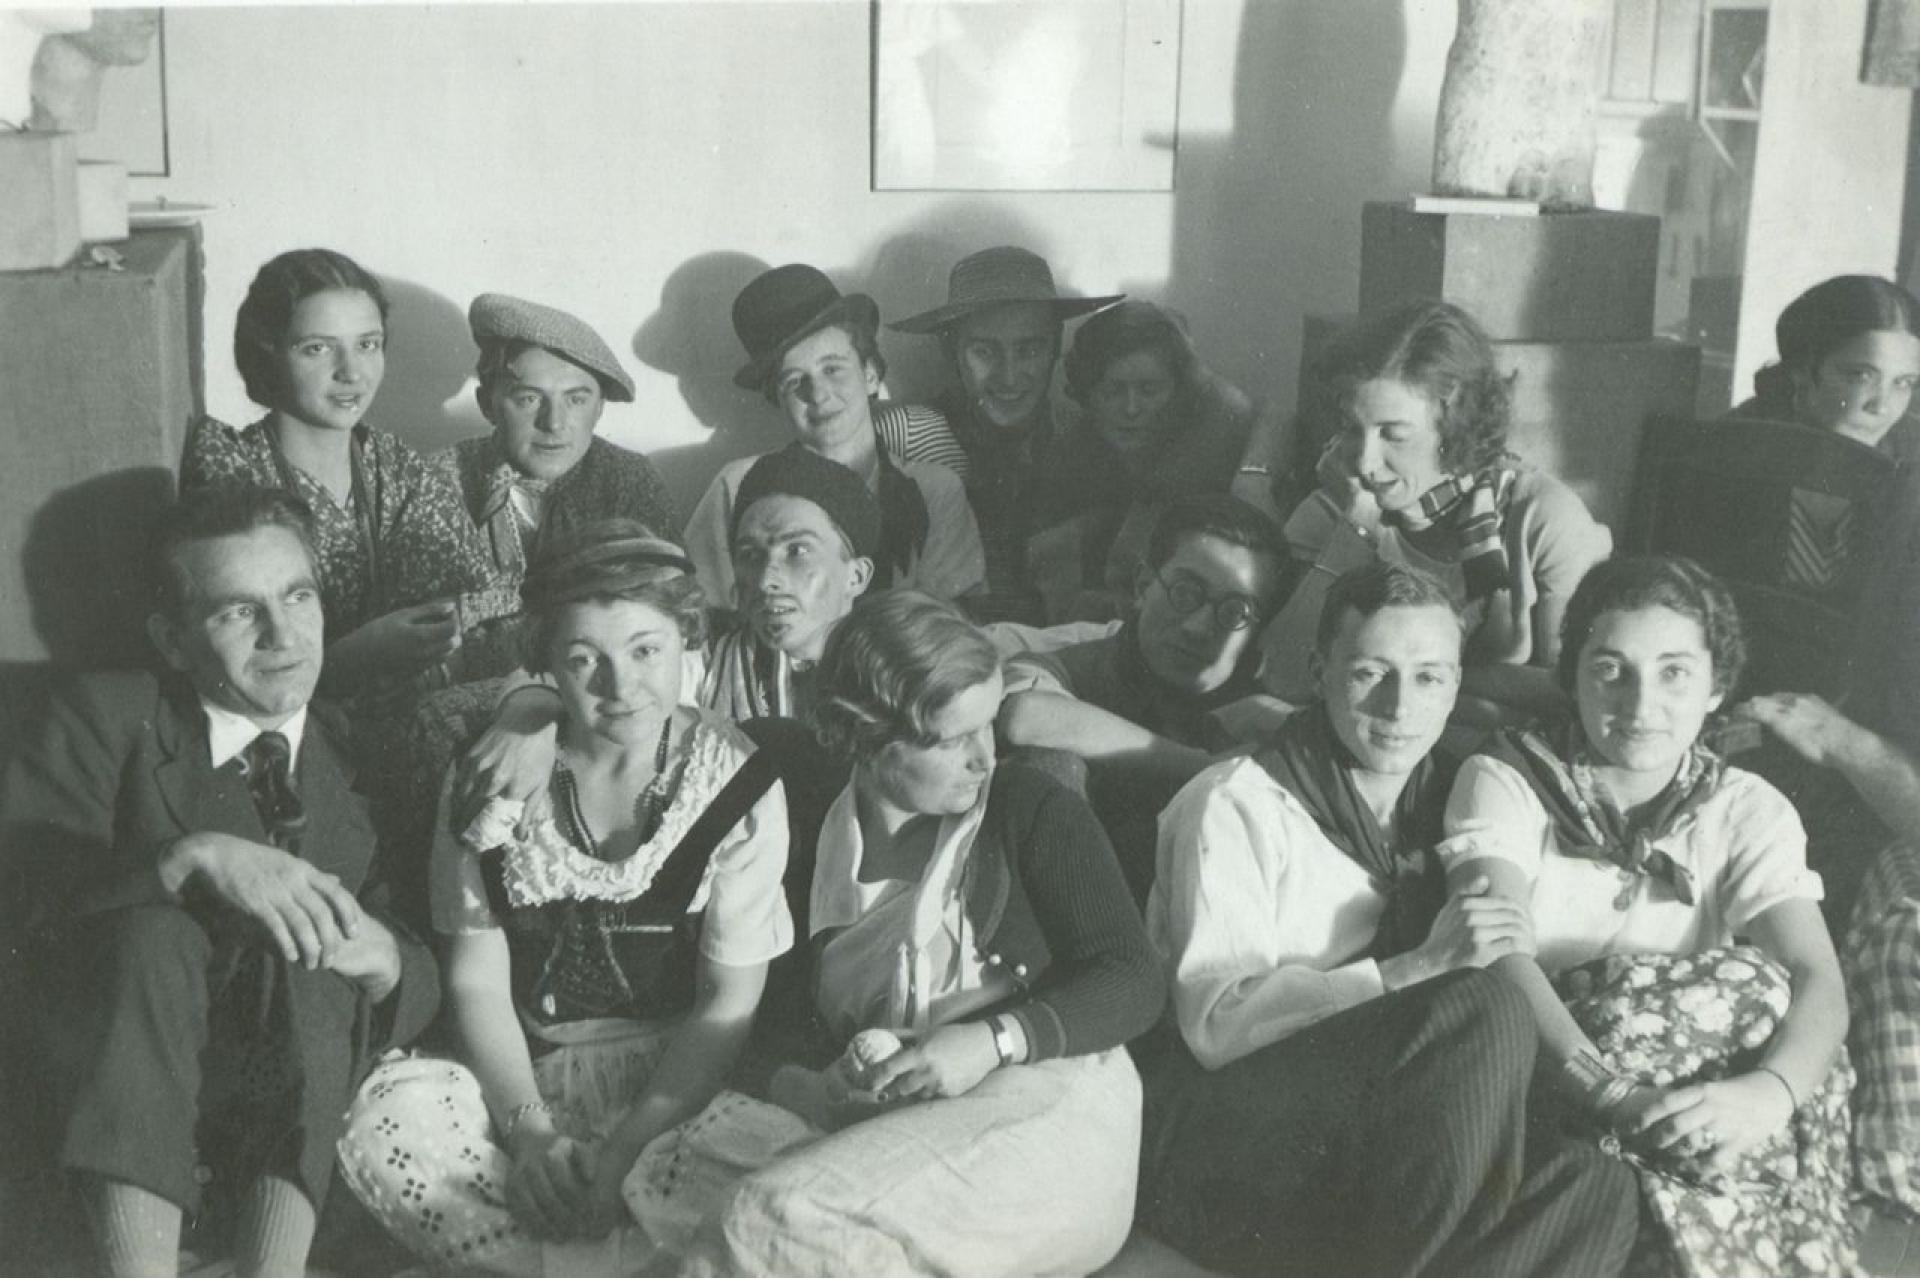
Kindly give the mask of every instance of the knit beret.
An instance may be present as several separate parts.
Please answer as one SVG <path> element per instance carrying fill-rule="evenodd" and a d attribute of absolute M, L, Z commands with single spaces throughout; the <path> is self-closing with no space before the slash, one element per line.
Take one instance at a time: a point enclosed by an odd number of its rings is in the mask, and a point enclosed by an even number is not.
<path fill-rule="evenodd" d="M 521 341 L 536 345 L 593 373 L 601 383 L 605 399 L 616 402 L 633 402 L 635 385 L 611 349 L 589 325 L 566 312 L 504 294 L 488 293 L 477 296 L 469 307 L 468 318 L 473 339 L 480 346 L 492 341 Z"/>
<path fill-rule="evenodd" d="M 858 474 L 795 443 L 760 457 L 745 474 L 735 495 L 729 541 L 733 538 L 746 511 L 758 500 L 772 495 L 787 495 L 811 501 L 825 512 L 847 539 L 855 556 L 872 559 L 877 553 L 880 536 L 880 513 L 877 501 Z"/>

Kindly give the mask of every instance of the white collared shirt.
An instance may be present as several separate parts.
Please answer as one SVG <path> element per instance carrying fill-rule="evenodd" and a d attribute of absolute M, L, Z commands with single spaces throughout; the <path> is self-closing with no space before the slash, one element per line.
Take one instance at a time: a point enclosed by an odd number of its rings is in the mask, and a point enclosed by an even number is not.
<path fill-rule="evenodd" d="M 217 769 L 241 755 L 265 729 L 247 717 L 217 705 L 202 697 L 201 704 L 207 717 L 211 766 Z M 275 729 L 287 739 L 290 749 L 290 767 L 297 767 L 308 710 L 307 705 L 303 705 Z"/>
<path fill-rule="evenodd" d="M 1255 760 L 1239 757 L 1205 769 L 1184 787 L 1160 817 L 1156 877 L 1146 911 L 1149 937 L 1171 966 L 1173 1005 L 1182 1034 L 1198 1061 L 1212 1070 L 1386 992 L 1377 964 L 1368 954 L 1388 903 L 1383 885 L 1330 842 L 1306 809 Z"/>

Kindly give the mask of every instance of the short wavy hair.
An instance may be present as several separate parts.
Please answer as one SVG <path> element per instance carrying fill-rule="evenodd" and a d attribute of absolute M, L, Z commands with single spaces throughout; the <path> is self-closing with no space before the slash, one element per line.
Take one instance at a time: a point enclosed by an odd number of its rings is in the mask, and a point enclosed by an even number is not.
<path fill-rule="evenodd" d="M 829 638 L 816 672 L 815 728 L 821 743 L 836 756 L 851 761 L 870 759 L 891 742 L 930 746 L 937 739 L 929 724 L 959 694 L 992 678 L 1002 663 L 990 639 L 949 604 L 917 591 L 898 589 L 862 598 Z"/>
<path fill-rule="evenodd" d="M 260 267 L 237 312 L 233 356 L 249 398 L 264 407 L 278 408 L 285 388 L 280 350 L 287 337 L 296 307 L 308 297 L 333 290 L 360 291 L 374 302 L 385 328 L 391 308 L 386 293 L 376 277 L 347 256 L 329 249 L 309 248 L 282 253 Z"/>
<path fill-rule="evenodd" d="M 1336 336 L 1315 361 L 1309 387 L 1309 408 L 1326 436 L 1335 435 L 1359 385 L 1377 379 L 1395 380 L 1419 388 L 1435 406 L 1442 467 L 1454 474 L 1472 473 L 1492 464 L 1506 452 L 1511 421 L 1512 377 L 1498 372 L 1490 340 L 1477 320 L 1456 305 L 1442 301 L 1418 300 L 1361 320 Z"/>
<path fill-rule="evenodd" d="M 520 589 L 525 613 L 521 636 L 525 666 L 536 674 L 550 671 L 553 645 L 561 608 L 574 603 L 627 601 L 651 606 L 676 622 L 686 647 L 699 647 L 706 636 L 706 600 L 683 550 L 638 521 L 618 518 L 596 521 L 540 538 Z"/>
<path fill-rule="evenodd" d="M 1136 353 L 1149 352 L 1162 358 L 1176 386 L 1176 402 L 1190 405 L 1198 395 L 1200 365 L 1182 316 L 1148 301 L 1124 301 L 1098 312 L 1081 323 L 1064 358 L 1064 384 L 1067 395 L 1083 407 L 1088 406 L 1097 385 L 1113 364 Z"/>
<path fill-rule="evenodd" d="M 276 487 L 241 485 L 203 489 L 183 496 L 160 516 L 152 538 L 154 608 L 177 620 L 185 620 L 182 610 L 191 588 L 180 563 L 180 550 L 189 544 L 247 534 L 266 527 L 278 527 L 292 534 L 300 543 L 317 577 L 319 562 L 314 543 L 314 518 L 311 506 L 291 491 Z"/>
<path fill-rule="evenodd" d="M 1736 687 L 1747 663 L 1747 648 L 1738 608 L 1726 584 L 1697 563 L 1685 557 L 1653 555 L 1605 560 L 1591 569 L 1573 593 L 1562 620 L 1562 643 L 1557 666 L 1558 683 L 1570 697 L 1575 693 L 1580 656 L 1600 615 L 1610 611 L 1629 611 L 1663 606 L 1699 624 L 1712 663 L 1713 691 L 1724 696 Z"/>
<path fill-rule="evenodd" d="M 887 371 L 887 364 L 878 342 L 877 328 L 869 326 L 852 317 L 843 317 L 810 330 L 788 344 L 788 350 L 799 341 L 825 331 L 837 329 L 846 335 L 857 357 L 874 372 L 877 379 L 884 383 Z M 779 399 L 778 382 L 780 367 L 786 353 L 783 349 L 780 358 L 769 361 L 768 370 L 760 388 L 763 396 L 770 402 L 777 404 Z"/>
<path fill-rule="evenodd" d="M 1452 617 L 1464 641 L 1466 625 L 1456 602 L 1440 580 L 1419 570 L 1377 559 L 1342 573 L 1327 590 L 1317 624 L 1313 650 L 1322 658 L 1328 655 L 1348 611 L 1366 619 L 1389 607 L 1433 607 L 1442 609 Z"/>

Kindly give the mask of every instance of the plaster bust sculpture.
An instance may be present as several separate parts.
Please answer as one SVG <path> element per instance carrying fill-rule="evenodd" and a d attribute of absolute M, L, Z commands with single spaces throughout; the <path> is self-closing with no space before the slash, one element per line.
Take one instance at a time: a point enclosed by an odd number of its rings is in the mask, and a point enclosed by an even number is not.
<path fill-rule="evenodd" d="M 34 62 L 43 37 L 84 30 L 91 18 L 87 9 L 9 9 L 0 7 L 0 127 L 25 127 L 32 110 L 31 86 Z"/>
<path fill-rule="evenodd" d="M 1459 0 L 1458 26 L 1448 57 L 1437 122 L 1433 183 L 1436 194 L 1529 198 L 1557 207 L 1591 208 L 1596 111 L 1604 45 L 1612 0 Z"/>
<path fill-rule="evenodd" d="M 85 133 L 96 126 L 102 80 L 110 68 L 135 66 L 149 57 L 159 26 L 159 10 L 155 8 L 94 9 L 91 26 L 75 32 L 51 36 L 42 42 L 32 68 L 32 129 Z"/>

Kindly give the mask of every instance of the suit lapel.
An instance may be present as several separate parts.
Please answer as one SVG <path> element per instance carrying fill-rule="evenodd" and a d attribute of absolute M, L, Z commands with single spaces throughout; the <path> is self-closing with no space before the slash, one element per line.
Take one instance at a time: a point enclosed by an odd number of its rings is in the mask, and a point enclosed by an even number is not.
<path fill-rule="evenodd" d="M 155 785 L 170 813 L 185 832 L 215 831 L 264 842 L 267 836 L 245 781 L 236 766 L 215 769 L 211 766 L 204 713 L 190 687 L 170 686 L 160 704 L 155 731 L 161 757 L 154 771 Z"/>
<path fill-rule="evenodd" d="M 307 827 L 301 841 L 301 856 L 316 867 L 336 875 L 351 892 L 359 893 L 370 871 L 375 839 L 363 797 L 354 789 L 352 773 L 335 743 L 334 735 L 323 715 L 310 709 L 298 765 L 298 787 L 307 816 Z"/>

